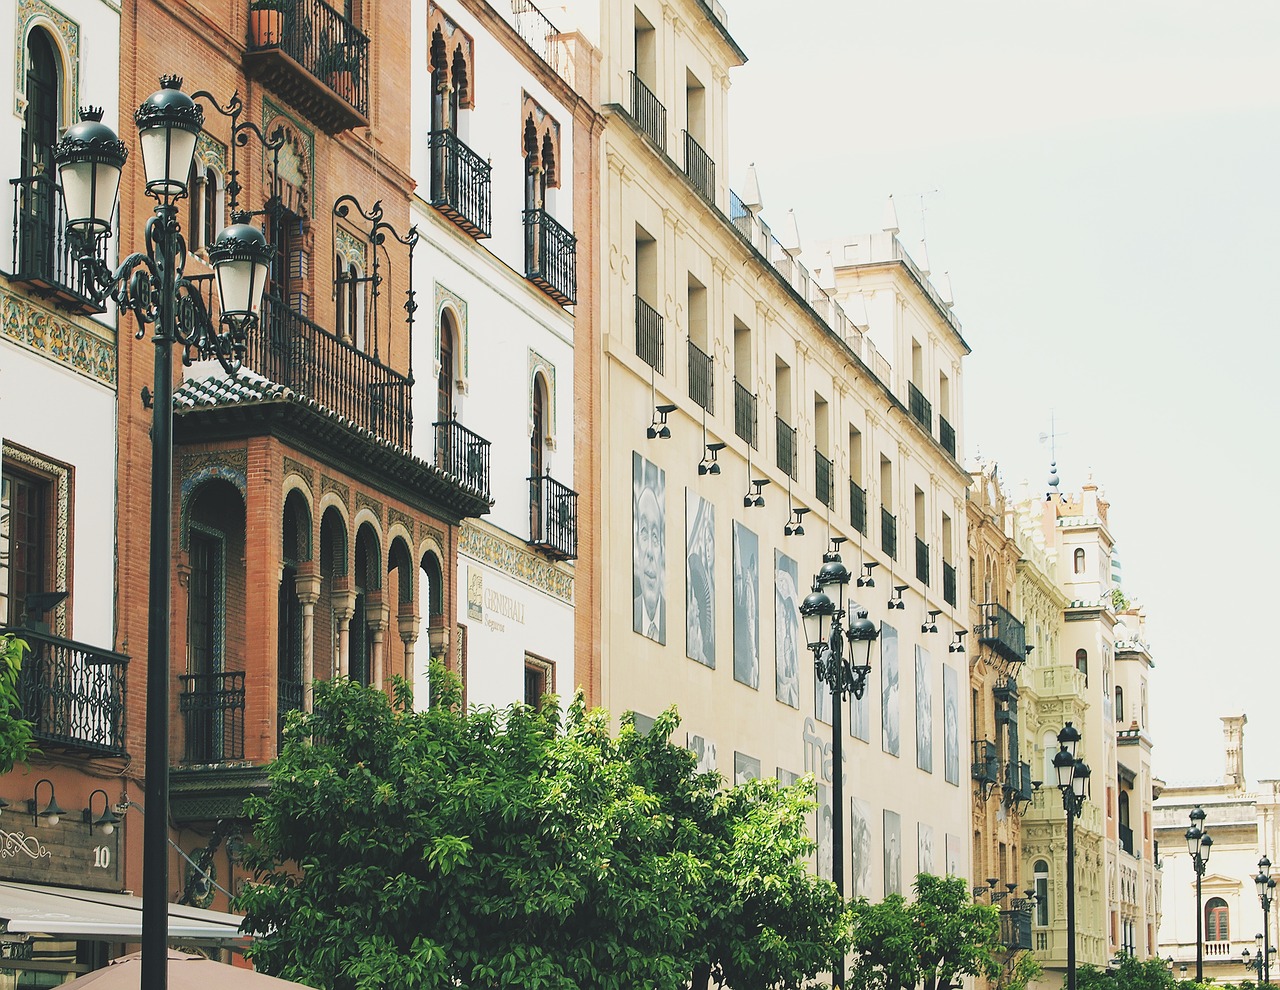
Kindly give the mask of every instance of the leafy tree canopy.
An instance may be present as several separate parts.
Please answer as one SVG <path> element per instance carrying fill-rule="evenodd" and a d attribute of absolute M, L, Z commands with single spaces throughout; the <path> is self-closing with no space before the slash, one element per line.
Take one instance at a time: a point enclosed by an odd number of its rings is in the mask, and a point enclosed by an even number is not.
<path fill-rule="evenodd" d="M 30 723 L 21 718 L 19 687 L 20 670 L 23 655 L 28 647 L 25 641 L 11 634 L 0 634 L 0 774 L 8 773 L 16 763 L 24 762 L 34 751 L 34 741 Z"/>
<path fill-rule="evenodd" d="M 809 874 L 805 821 L 812 808 L 812 781 L 790 789 L 765 780 L 722 791 L 718 774 L 697 774 L 693 755 L 667 742 L 679 721 L 672 709 L 642 736 L 628 717 L 615 738 L 603 711 L 588 711 L 579 696 L 562 716 L 556 705 L 463 712 L 458 687 L 436 670 L 432 686 L 446 682 L 429 711 L 413 712 L 403 683 L 393 699 L 346 681 L 317 682 L 313 713 L 292 715 L 268 794 L 251 802 L 255 841 L 247 856 L 258 877 L 238 899 L 249 929 L 261 933 L 251 950 L 255 963 L 267 973 L 333 990 L 488 988 L 628 990 L 637 986 L 678 987 L 724 979 L 737 990 L 807 987 L 847 945 L 849 919 L 832 885 Z"/>
<path fill-rule="evenodd" d="M 1077 967 L 1077 990 L 1178 990 L 1210 990 L 1210 982 L 1200 983 L 1193 980 L 1176 980 L 1164 961 L 1157 957 L 1141 961 L 1129 956 L 1124 956 L 1119 960 L 1119 965 L 1109 969 L 1101 969 L 1088 965 Z M 1240 984 L 1240 988 L 1250 988 L 1254 985 L 1246 981 Z"/>

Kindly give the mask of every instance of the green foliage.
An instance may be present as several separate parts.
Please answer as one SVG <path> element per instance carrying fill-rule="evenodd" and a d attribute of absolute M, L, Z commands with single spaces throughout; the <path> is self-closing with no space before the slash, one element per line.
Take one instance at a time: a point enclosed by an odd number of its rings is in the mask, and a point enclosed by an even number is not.
<path fill-rule="evenodd" d="M 967 882 L 958 877 L 941 878 L 920 873 L 915 882 L 916 901 L 909 903 L 900 895 L 890 895 L 878 904 L 860 898 L 853 906 L 853 949 L 858 959 L 849 981 L 850 990 L 901 990 L 922 985 L 925 990 L 941 990 L 958 983 L 963 974 L 996 978 L 1002 970 L 995 956 L 1000 951 L 999 914 L 995 907 L 973 903 Z"/>
<path fill-rule="evenodd" d="M 1023 951 L 1016 954 L 1011 962 L 1007 964 L 996 984 L 998 990 L 1024 990 L 1033 981 L 1039 978 L 1043 972 L 1042 967 L 1031 952 Z"/>
<path fill-rule="evenodd" d="M 1189 981 L 1176 981 L 1168 969 L 1164 960 L 1156 957 L 1143 961 L 1125 955 L 1117 968 L 1106 970 L 1087 965 L 1077 967 L 1077 990 L 1150 990 L 1196 990 L 1207 985 Z"/>
<path fill-rule="evenodd" d="M 667 742 L 679 721 L 670 710 L 643 736 L 627 718 L 614 738 L 606 712 L 587 710 L 579 696 L 563 716 L 555 705 L 464 712 L 457 687 L 437 668 L 432 673 L 433 705 L 413 713 L 407 689 L 398 686 L 394 700 L 346 681 L 317 682 L 313 713 L 290 715 L 281 757 L 270 769 L 270 792 L 250 803 L 256 843 L 247 856 L 258 877 L 238 899 L 249 929 L 263 933 L 250 951 L 257 966 L 270 974 L 333 990 L 491 988 L 627 990 L 637 986 L 677 987 L 714 977 L 742 990 L 809 986 L 847 942 L 848 918 L 831 884 L 809 875 L 805 821 L 813 806 L 808 791 L 760 781 L 722 792 L 717 774 L 697 774 L 692 754 Z"/>
<path fill-rule="evenodd" d="M 1118 587 L 1111 588 L 1110 597 L 1113 611 L 1117 613 L 1125 612 L 1129 609 L 1131 602 L 1129 598 L 1125 596 L 1122 590 Z"/>
<path fill-rule="evenodd" d="M 16 763 L 25 762 L 35 750 L 31 724 L 20 717 L 19 679 L 23 654 L 30 649 L 25 641 L 11 634 L 0 634 L 0 774 L 8 773 Z"/>

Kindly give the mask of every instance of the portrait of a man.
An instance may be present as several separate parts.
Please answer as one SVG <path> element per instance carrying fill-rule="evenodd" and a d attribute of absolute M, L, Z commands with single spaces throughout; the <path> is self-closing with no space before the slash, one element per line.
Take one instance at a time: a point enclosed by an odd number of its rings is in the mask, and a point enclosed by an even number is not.
<path fill-rule="evenodd" d="M 795 560 L 775 550 L 775 630 L 776 700 L 798 709 L 800 702 L 799 677 L 799 651 L 801 643 L 798 584 L 798 566 Z"/>
<path fill-rule="evenodd" d="M 715 668 L 715 622 L 714 618 L 715 584 L 714 562 L 715 558 L 714 508 L 709 502 L 686 488 L 686 656 L 709 667 Z"/>
<path fill-rule="evenodd" d="M 915 647 L 916 747 L 917 768 L 932 774 L 933 767 L 932 681 L 931 656 L 925 648 L 918 644 Z"/>
<path fill-rule="evenodd" d="M 960 785 L 959 712 L 958 679 L 956 670 L 948 665 L 943 665 L 944 734 L 944 775 L 948 783 Z"/>
<path fill-rule="evenodd" d="M 732 527 L 733 539 L 733 565 L 734 679 L 754 689 L 759 689 L 759 538 L 755 533 L 735 520 Z"/>
<path fill-rule="evenodd" d="M 898 633 L 894 627 L 883 623 L 881 634 L 882 749 L 892 756 L 898 756 L 900 749 L 900 717 Z"/>
<path fill-rule="evenodd" d="M 660 644 L 666 644 L 665 562 L 665 472 L 637 452 L 633 452 L 633 630 Z"/>

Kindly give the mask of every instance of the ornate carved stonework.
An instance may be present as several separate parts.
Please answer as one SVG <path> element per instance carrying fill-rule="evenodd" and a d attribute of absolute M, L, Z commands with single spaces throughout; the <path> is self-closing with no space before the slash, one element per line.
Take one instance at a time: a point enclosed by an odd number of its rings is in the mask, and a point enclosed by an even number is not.
<path fill-rule="evenodd" d="M 179 499 L 180 515 L 180 547 L 186 550 L 189 528 L 187 524 L 191 498 L 200 485 L 211 480 L 224 480 L 236 487 L 242 497 L 247 498 L 247 448 L 209 451 L 184 451 L 181 458 Z"/>
<path fill-rule="evenodd" d="M 321 494 L 332 492 L 338 495 L 345 505 L 350 505 L 350 490 L 348 486 L 322 473 L 321 478 Z"/>
<path fill-rule="evenodd" d="M 389 527 L 398 523 L 404 527 L 408 533 L 411 540 L 414 538 L 415 528 L 415 524 L 412 517 L 393 507 L 389 507 L 387 514 L 387 522 Z"/>
<path fill-rule="evenodd" d="M 304 479 L 310 488 L 314 489 L 314 471 L 309 467 L 287 456 L 283 457 L 283 471 L 284 475 L 295 474 Z"/>
<path fill-rule="evenodd" d="M 510 543 L 493 534 L 464 523 L 459 533 L 459 552 L 490 566 L 570 605 L 573 601 L 573 576 L 531 552 L 523 546 Z"/>
<path fill-rule="evenodd" d="M 0 287 L 0 333 L 6 339 L 17 343 L 98 382 L 115 388 L 117 375 L 116 344 L 109 330 L 89 318 L 78 322 Z"/>
<path fill-rule="evenodd" d="M 374 514 L 377 519 L 381 523 L 383 516 L 383 507 L 381 503 L 362 491 L 357 491 L 355 498 L 355 504 L 357 512 L 361 509 L 367 509 Z"/>
<path fill-rule="evenodd" d="M 55 49 L 66 61 L 59 66 L 60 74 L 70 72 L 70 85 L 64 87 L 59 115 L 63 128 L 75 122 L 75 111 L 79 104 L 80 28 L 78 23 L 44 0 L 17 0 L 15 29 L 14 74 L 15 116 L 22 118 L 26 110 L 27 38 L 29 30 L 38 24 L 58 38 Z"/>

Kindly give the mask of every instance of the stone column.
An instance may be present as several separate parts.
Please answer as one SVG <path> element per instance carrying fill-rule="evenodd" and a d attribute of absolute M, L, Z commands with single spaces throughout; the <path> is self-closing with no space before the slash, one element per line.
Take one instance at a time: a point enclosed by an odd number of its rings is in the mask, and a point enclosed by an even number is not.
<path fill-rule="evenodd" d="M 383 644 L 384 634 L 389 624 L 389 611 L 384 604 L 382 591 L 367 593 L 365 603 L 365 617 L 373 639 L 370 675 L 371 686 L 379 690 L 383 690 L 384 676 L 384 655 Z"/>
<path fill-rule="evenodd" d="M 404 645 L 405 665 L 405 677 L 416 696 L 419 688 L 415 674 L 414 661 L 414 649 L 419 633 L 419 621 L 413 602 L 401 603 L 397 619 L 399 635 Z M 415 710 L 420 706 L 415 701 Z"/>
<path fill-rule="evenodd" d="M 338 675 L 345 678 L 349 676 L 349 647 L 350 621 L 354 615 L 356 594 L 350 587 L 349 579 L 344 577 L 335 580 L 335 588 L 332 596 L 333 612 L 338 624 L 339 644 Z"/>
<path fill-rule="evenodd" d="M 312 702 L 314 675 L 314 611 L 320 595 L 321 581 L 316 561 L 309 561 L 301 566 L 295 578 L 295 591 L 302 608 L 302 708 L 309 713 L 312 709 Z"/>

